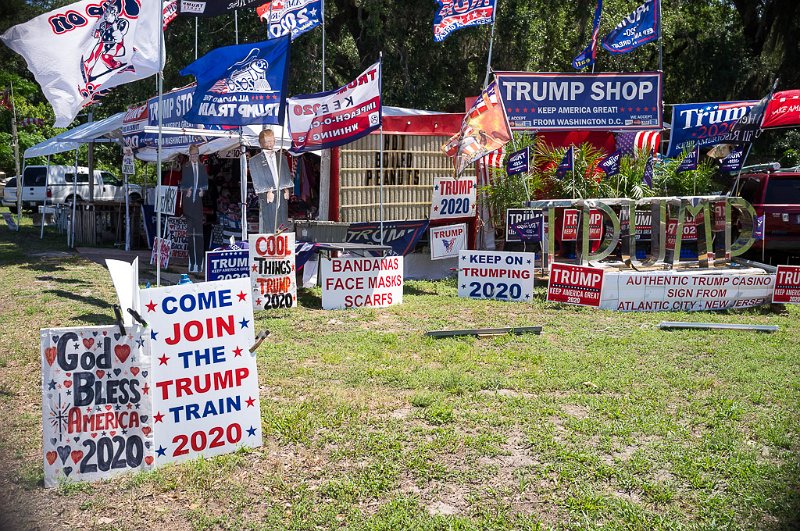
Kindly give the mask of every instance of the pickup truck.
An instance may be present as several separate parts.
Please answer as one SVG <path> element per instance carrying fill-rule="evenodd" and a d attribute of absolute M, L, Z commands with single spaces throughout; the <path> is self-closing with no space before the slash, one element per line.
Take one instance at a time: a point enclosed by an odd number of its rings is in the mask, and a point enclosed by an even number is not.
<path fill-rule="evenodd" d="M 74 189 L 75 173 L 75 166 L 51 165 L 48 172 L 48 166 L 29 166 L 24 169 L 22 191 L 23 209 L 34 209 L 46 201 L 50 204 L 59 204 L 72 203 L 73 194 L 79 203 L 89 199 L 89 191 L 88 168 L 78 166 L 77 190 Z M 124 184 L 112 174 L 105 171 L 95 170 L 94 199 L 98 201 L 125 202 Z M 12 178 L 3 190 L 3 206 L 8 206 L 12 212 L 16 212 L 17 178 Z M 140 201 L 142 197 L 141 186 L 129 184 L 129 197 L 132 202 Z"/>
<path fill-rule="evenodd" d="M 764 215 L 764 239 L 755 243 L 748 254 L 753 258 L 760 261 L 763 252 L 765 259 L 769 257 L 773 263 L 787 263 L 787 258 L 800 256 L 800 168 L 783 169 L 777 164 L 770 164 L 743 169 L 737 190 L 732 190 L 731 195 L 738 195 L 752 204 L 758 216 Z"/>

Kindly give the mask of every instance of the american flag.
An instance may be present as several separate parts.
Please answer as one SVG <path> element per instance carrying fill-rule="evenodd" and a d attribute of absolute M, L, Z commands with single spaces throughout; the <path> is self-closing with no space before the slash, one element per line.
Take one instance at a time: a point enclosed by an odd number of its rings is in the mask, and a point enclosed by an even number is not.
<path fill-rule="evenodd" d="M 457 175 L 461 174 L 468 165 L 501 148 L 511 139 L 511 134 L 504 108 L 497 91 L 497 83 L 493 82 L 484 90 L 466 114 L 462 123 L 461 131 L 450 138 L 446 144 L 442 146 L 442 150 L 447 156 L 455 158 Z"/>
<path fill-rule="evenodd" d="M 658 154 L 661 137 L 660 132 L 654 131 L 640 131 L 638 132 L 630 132 L 618 133 L 616 136 L 616 148 L 624 155 L 632 155 L 636 157 L 651 151 Z"/>

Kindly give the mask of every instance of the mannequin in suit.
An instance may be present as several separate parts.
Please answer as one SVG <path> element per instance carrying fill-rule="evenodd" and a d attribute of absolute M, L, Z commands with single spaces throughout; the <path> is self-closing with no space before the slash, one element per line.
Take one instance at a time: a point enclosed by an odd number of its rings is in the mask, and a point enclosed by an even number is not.
<path fill-rule="evenodd" d="M 272 129 L 264 129 L 259 135 L 259 143 L 262 149 L 260 153 L 250 158 L 248 166 L 259 201 L 260 219 L 260 232 L 267 233 L 275 233 L 280 227 L 288 223 L 288 203 L 290 192 L 294 185 L 288 166 L 281 153 L 275 151 L 275 138 Z"/>
<path fill-rule="evenodd" d="M 182 202 L 183 214 L 187 221 L 188 229 L 188 235 L 189 273 L 202 273 L 205 253 L 203 231 L 203 203 L 202 199 L 208 187 L 208 175 L 206 167 L 199 160 L 199 149 L 197 145 L 190 145 L 188 160 L 183 166 L 180 187 L 182 195 Z"/>

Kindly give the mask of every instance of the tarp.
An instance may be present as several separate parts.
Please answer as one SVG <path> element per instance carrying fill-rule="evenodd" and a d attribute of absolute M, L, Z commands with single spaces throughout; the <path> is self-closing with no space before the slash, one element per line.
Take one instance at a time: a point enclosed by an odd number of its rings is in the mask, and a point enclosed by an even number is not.
<path fill-rule="evenodd" d="M 78 148 L 83 143 L 94 142 L 117 137 L 121 128 L 124 113 L 119 113 L 110 117 L 93 122 L 83 124 L 63 132 L 53 137 L 26 149 L 23 156 L 25 159 L 41 156 L 46 156 L 73 150 Z"/>

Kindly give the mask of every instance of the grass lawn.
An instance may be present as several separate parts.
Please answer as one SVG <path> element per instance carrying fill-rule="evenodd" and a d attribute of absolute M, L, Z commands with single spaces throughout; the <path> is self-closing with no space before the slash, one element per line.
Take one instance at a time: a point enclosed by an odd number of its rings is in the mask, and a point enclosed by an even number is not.
<path fill-rule="evenodd" d="M 257 328 L 273 333 L 258 351 L 264 447 L 95 484 L 75 484 L 47 490 L 43 489 L 39 331 L 43 327 L 110 324 L 114 291 L 105 269 L 66 250 L 63 236 L 49 235 L 42 242 L 29 220 L 19 234 L 0 228 L 0 528 L 243 529 L 305 529 L 346 527 L 351 529 L 726 528 L 792 529 L 800 524 L 800 307 L 715 313 L 619 313 L 547 304 L 540 286 L 534 303 L 506 303 L 458 299 L 455 281 L 406 282 L 403 305 L 382 310 L 322 311 L 319 290 L 301 290 L 299 308 L 257 313 Z M 431 329 L 543 325 L 542 335 L 446 339 L 427 339 L 422 333 Z M 775 334 L 729 331 L 659 331 L 660 320 L 685 320 L 780 325 Z"/>

